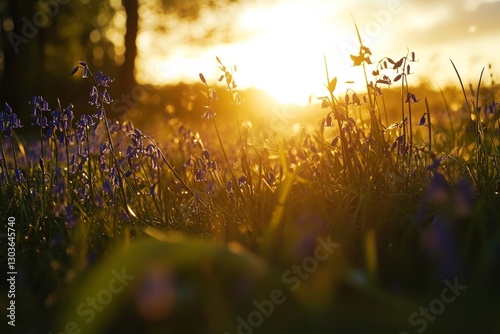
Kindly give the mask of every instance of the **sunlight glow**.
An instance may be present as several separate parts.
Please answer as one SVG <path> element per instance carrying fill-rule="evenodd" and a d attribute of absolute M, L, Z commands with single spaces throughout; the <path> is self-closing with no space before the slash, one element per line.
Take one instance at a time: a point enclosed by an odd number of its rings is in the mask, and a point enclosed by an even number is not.
<path fill-rule="evenodd" d="M 235 79 L 240 89 L 253 88 L 264 90 L 280 103 L 306 105 L 312 97 L 324 96 L 328 93 L 324 86 L 326 79 L 323 58 L 325 54 L 328 64 L 330 78 L 338 77 L 336 96 L 342 96 L 348 87 L 357 90 L 364 90 L 365 85 L 361 67 L 353 67 L 349 54 L 355 53 L 359 47 L 350 13 L 354 15 L 365 44 L 373 53 L 372 62 L 387 56 L 394 58 L 402 57 L 410 50 L 416 52 L 419 63 L 426 65 L 426 72 L 417 72 L 413 84 L 430 73 L 440 73 L 429 79 L 442 84 L 456 80 L 456 75 L 450 68 L 449 59 L 453 58 L 460 65 L 462 78 L 466 80 L 477 80 L 477 74 L 481 67 L 476 50 L 481 50 L 484 41 L 493 48 L 494 43 L 488 42 L 495 34 L 482 21 L 455 17 L 459 12 L 449 10 L 451 5 L 432 2 L 432 10 L 419 4 L 407 5 L 405 11 L 398 9 L 392 16 L 387 16 L 389 5 L 373 1 L 338 2 L 319 0 L 276 0 L 269 2 L 256 0 L 238 3 L 237 10 L 222 14 L 204 13 L 201 21 L 192 25 L 178 25 L 178 33 L 166 33 L 153 29 L 139 34 L 137 42 L 139 51 L 136 65 L 138 82 L 156 84 L 199 83 L 199 72 L 203 73 L 210 85 L 215 85 L 220 74 L 215 59 L 217 55 L 227 66 L 237 65 L 239 69 Z M 213 22 L 230 14 L 231 37 L 227 41 L 217 40 L 206 40 L 204 44 L 191 43 L 187 40 L 185 32 L 203 30 L 206 22 Z M 461 5 L 479 9 L 494 0 L 463 0 Z M 446 37 L 457 32 L 474 34 L 474 38 L 467 40 L 467 48 L 456 38 Z M 462 29 L 439 29 L 443 22 L 467 22 Z M 488 64 L 495 53 L 491 50 L 481 55 L 481 63 Z M 147 14 L 144 9 L 140 15 L 144 17 L 154 17 L 152 13 Z M 410 16 L 399 15 L 407 12 L 413 12 Z M 344 84 L 348 81 L 355 82 L 353 86 Z M 107 38 L 117 39 L 114 35 Z"/>
<path fill-rule="evenodd" d="M 244 37 L 235 43 L 215 45 L 203 50 L 193 48 L 173 49 L 163 64 L 161 58 L 149 55 L 142 65 L 142 73 L 138 73 L 138 81 L 150 81 L 154 78 L 153 82 L 172 81 L 172 78 L 178 78 L 174 81 L 198 81 L 198 73 L 202 71 L 207 78 L 217 78 L 219 74 L 216 67 L 215 56 L 219 57 L 228 65 L 238 65 L 239 70 L 236 77 L 237 84 L 243 89 L 251 87 L 267 91 L 278 103 L 306 105 L 311 96 L 326 95 L 325 84 L 326 78 L 323 60 L 325 53 L 330 63 L 330 77 L 339 76 L 339 91 L 342 87 L 342 81 L 353 80 L 349 61 L 338 47 L 342 37 L 339 31 L 332 31 L 328 18 L 335 14 L 332 7 L 330 12 L 321 11 L 322 7 L 304 5 L 304 2 L 283 1 L 274 5 L 248 6 L 242 11 L 236 26 Z M 157 38 L 141 36 L 138 44 L 144 47 Z M 352 36 L 352 30 L 343 34 Z"/>

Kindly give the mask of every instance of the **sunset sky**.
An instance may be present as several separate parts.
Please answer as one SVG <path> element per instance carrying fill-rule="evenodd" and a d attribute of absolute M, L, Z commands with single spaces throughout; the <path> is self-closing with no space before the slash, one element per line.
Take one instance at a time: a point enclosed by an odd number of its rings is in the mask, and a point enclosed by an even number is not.
<path fill-rule="evenodd" d="M 499 65 L 495 61 L 500 53 L 500 1 L 490 0 L 456 0 L 446 1 L 424 0 L 388 0 L 384 1 L 366 0 L 337 1 L 317 0 L 238 1 L 235 5 L 202 15 L 199 22 L 178 25 L 178 31 L 165 36 L 146 31 L 140 34 L 138 41 L 140 53 L 137 76 L 140 82 L 161 83 L 191 82 L 198 81 L 198 73 L 203 72 L 209 81 L 214 82 L 218 75 L 214 56 L 220 57 L 228 65 L 237 64 L 239 72 L 236 78 L 241 88 L 254 87 L 266 90 L 282 103 L 306 103 L 310 95 L 325 95 L 323 55 L 326 55 L 331 76 L 338 76 L 339 86 L 337 93 L 349 86 L 339 84 L 352 79 L 361 85 L 361 67 L 352 68 L 349 52 L 355 53 L 358 45 L 351 15 L 355 18 L 366 46 L 372 50 L 374 62 L 385 56 L 398 59 L 406 54 L 408 49 L 415 52 L 418 62 L 412 66 L 416 76 L 409 79 L 416 82 L 419 77 L 427 77 L 432 84 L 444 86 L 451 80 L 458 83 L 449 59 L 454 61 L 465 81 L 477 83 L 481 69 L 491 63 L 495 72 Z M 229 40 L 221 41 L 214 39 L 202 45 L 185 41 L 184 32 L 218 24 L 222 28 L 229 25 Z M 485 83 L 489 83 L 489 73 L 485 72 Z"/>

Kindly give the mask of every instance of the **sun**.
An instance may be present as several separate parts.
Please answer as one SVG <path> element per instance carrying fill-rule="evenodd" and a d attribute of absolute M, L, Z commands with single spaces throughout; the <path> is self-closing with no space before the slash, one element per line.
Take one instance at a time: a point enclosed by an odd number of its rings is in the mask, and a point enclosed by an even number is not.
<path fill-rule="evenodd" d="M 285 0 L 274 2 L 274 5 L 264 4 L 260 6 L 254 4 L 244 6 L 234 23 L 235 29 L 242 36 L 230 43 L 218 44 L 202 49 L 187 45 L 171 48 L 167 57 L 154 51 L 139 56 L 138 81 L 157 84 L 183 82 L 199 82 L 198 72 L 203 72 L 206 78 L 212 78 L 213 83 L 220 74 L 215 61 L 216 55 L 227 65 L 237 65 L 238 69 L 235 79 L 240 89 L 254 88 L 265 91 L 278 103 L 287 105 L 292 104 L 305 105 L 309 103 L 310 98 L 327 95 L 324 56 L 328 60 L 329 78 L 338 77 L 338 83 L 335 95 L 341 94 L 348 86 L 342 84 L 347 81 L 358 81 L 349 56 L 338 46 L 347 41 L 352 42 L 352 28 L 348 29 L 336 28 L 333 32 L 330 20 L 340 10 L 334 2 L 329 11 L 322 6 L 312 6 L 302 1 Z M 141 35 L 139 39 L 141 49 L 145 49 L 161 40 L 162 36 Z"/>
<path fill-rule="evenodd" d="M 284 2 L 272 8 L 266 7 L 265 9 L 249 8 L 240 20 L 240 25 L 243 29 L 254 30 L 255 34 L 253 38 L 240 43 L 239 49 L 244 51 L 239 54 L 240 81 L 266 91 L 277 101 L 284 104 L 307 104 L 311 96 L 316 96 L 326 93 L 324 84 L 326 77 L 323 56 L 327 55 L 335 63 L 341 66 L 331 66 L 332 71 L 331 76 L 345 76 L 344 81 L 350 80 L 348 71 L 350 66 L 346 58 L 336 46 L 336 38 L 326 23 L 319 18 L 322 13 L 317 13 L 313 7 L 294 2 L 290 3 Z M 348 69 L 340 73 L 339 69 Z"/>

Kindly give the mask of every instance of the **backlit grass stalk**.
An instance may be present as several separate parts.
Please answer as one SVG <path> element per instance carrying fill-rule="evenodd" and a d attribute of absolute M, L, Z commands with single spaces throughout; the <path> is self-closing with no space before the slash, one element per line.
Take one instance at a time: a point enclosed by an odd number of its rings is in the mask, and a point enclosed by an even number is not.
<path fill-rule="evenodd" d="M 352 169 L 350 162 L 347 155 L 348 149 L 348 145 L 343 128 L 341 118 L 344 118 L 339 113 L 337 106 L 336 100 L 333 93 L 337 82 L 336 76 L 331 82 L 330 80 L 328 66 L 326 58 L 326 55 L 324 55 L 324 64 L 326 76 L 327 84 L 327 88 L 329 92 L 329 102 L 331 110 L 336 119 L 339 130 L 340 141 L 341 145 L 342 157 L 342 166 L 345 180 L 347 181 Z"/>
<path fill-rule="evenodd" d="M 171 172 L 173 175 L 175 179 L 183 188 L 185 190 L 192 196 L 195 196 L 195 192 L 191 189 L 177 172 L 165 156 L 162 151 L 159 147 L 155 140 L 151 137 L 147 135 L 143 134 L 144 137 L 150 141 L 155 148 L 158 151 L 161 158 L 167 166 L 167 167 Z M 203 203 L 201 204 L 205 206 L 205 203 L 201 202 Z"/>
<path fill-rule="evenodd" d="M 440 88 L 439 88 L 441 96 L 445 105 L 445 110 L 446 108 L 447 115 L 449 122 L 449 126 L 451 133 L 451 141 L 449 149 L 451 151 L 453 146 L 455 145 L 455 130 L 452 117 L 451 116 L 451 111 L 447 100 L 442 89 Z"/>
<path fill-rule="evenodd" d="M 237 87 L 234 80 L 233 73 L 230 73 L 227 69 L 222 63 L 218 57 L 215 58 L 219 63 L 221 67 L 220 68 L 224 73 L 226 80 L 226 87 L 230 94 L 233 111 L 235 115 L 240 142 L 243 148 L 243 152 L 242 156 L 244 169 L 249 181 L 251 198 L 253 198 L 253 192 L 252 173 L 248 162 L 247 155 L 247 140 L 244 141 L 241 131 L 241 127 L 237 109 L 236 100 L 240 99 L 239 95 L 232 90 Z"/>
<path fill-rule="evenodd" d="M 375 110 L 375 103 L 374 105 L 375 96 L 372 97 L 372 93 L 370 90 L 370 85 L 368 79 L 366 68 L 366 61 L 362 61 L 362 65 L 365 82 L 365 86 L 367 90 L 367 93 L 370 107 L 369 111 L 370 115 L 371 132 L 374 136 L 379 147 L 382 148 L 385 141 L 382 134 L 380 126 L 380 111 L 378 116 L 376 115 Z M 361 49 L 364 49 L 363 45 L 364 45 L 357 25 L 355 21 L 353 16 L 351 14 L 355 28 L 359 44 Z"/>
<path fill-rule="evenodd" d="M 427 123 L 428 129 L 428 151 L 431 153 L 427 156 L 429 157 L 428 163 L 430 164 L 432 161 L 431 162 L 432 148 L 432 132 L 431 123 L 432 125 L 431 117 L 431 113 L 427 97 L 425 97 L 425 103 L 427 116 L 428 120 L 428 125 Z"/>
<path fill-rule="evenodd" d="M 487 187 L 488 179 L 488 169 L 484 162 L 484 135 L 479 114 L 477 108 L 478 98 L 478 94 L 476 97 L 476 103 L 472 102 L 472 108 L 468 101 L 467 94 L 460 75 L 455 65 L 451 59 L 449 59 L 457 75 L 464 98 L 465 104 L 471 120 L 473 122 L 475 130 L 476 152 L 476 178 L 478 183 L 477 185 L 481 191 L 484 191 L 484 188 Z M 484 68 L 481 72 L 480 78 L 478 84 L 478 92 L 479 94 L 480 85 Z M 486 156 L 486 165 L 488 164 Z"/>
<path fill-rule="evenodd" d="M 222 152 L 230 173 L 233 184 L 237 184 L 237 179 L 234 174 L 233 170 L 222 141 L 215 117 L 215 110 L 213 104 L 214 98 L 207 83 L 205 78 L 201 72 L 199 75 L 201 80 L 205 85 L 206 90 L 206 94 L 205 96 L 208 102 L 208 108 L 209 108 L 208 112 L 213 123 L 219 143 Z"/>
<path fill-rule="evenodd" d="M 402 83 L 404 82 L 404 84 L 406 88 L 406 99 L 408 106 L 408 135 L 409 139 L 408 150 L 407 155 L 408 153 L 408 169 L 410 173 L 412 172 L 411 168 L 413 155 L 413 134 L 412 107 L 411 109 L 412 102 L 410 96 L 409 90 L 409 86 L 407 78 L 408 73 L 404 73 Z M 406 56 L 403 65 L 403 71 L 405 70 L 407 57 Z"/>

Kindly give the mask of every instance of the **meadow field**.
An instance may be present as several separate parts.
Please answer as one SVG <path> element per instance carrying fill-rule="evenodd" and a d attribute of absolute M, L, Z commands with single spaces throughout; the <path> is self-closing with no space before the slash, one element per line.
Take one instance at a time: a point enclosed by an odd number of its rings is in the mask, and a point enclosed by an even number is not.
<path fill-rule="evenodd" d="M 351 56 L 354 65 L 365 70 L 366 89 L 339 91 L 333 67 L 325 56 L 324 96 L 313 97 L 308 107 L 281 108 L 264 99 L 255 101 L 238 88 L 236 68 L 216 57 L 213 64 L 220 69 L 220 78 L 209 78 L 200 73 L 190 108 L 166 106 L 164 112 L 142 117 L 143 128 L 135 127 L 126 113 L 118 115 L 110 111 L 114 98 L 107 90 L 121 83 L 81 60 L 66 71 L 86 83 L 87 106 L 74 105 L 63 96 L 53 102 L 36 95 L 28 102 L 31 122 L 20 122 L 20 115 L 5 102 L 0 115 L 0 217 L 2 224 L 0 258 L 5 276 L 0 303 L 7 316 L 1 323 L 8 333 L 418 333 L 499 333 L 500 261 L 500 179 L 498 86 L 489 77 L 490 66 L 473 84 L 462 82 L 458 68 L 456 84 L 437 93 L 412 84 L 412 67 L 418 56 L 409 51 L 398 57 L 376 59 L 362 43 L 358 54 Z"/>

